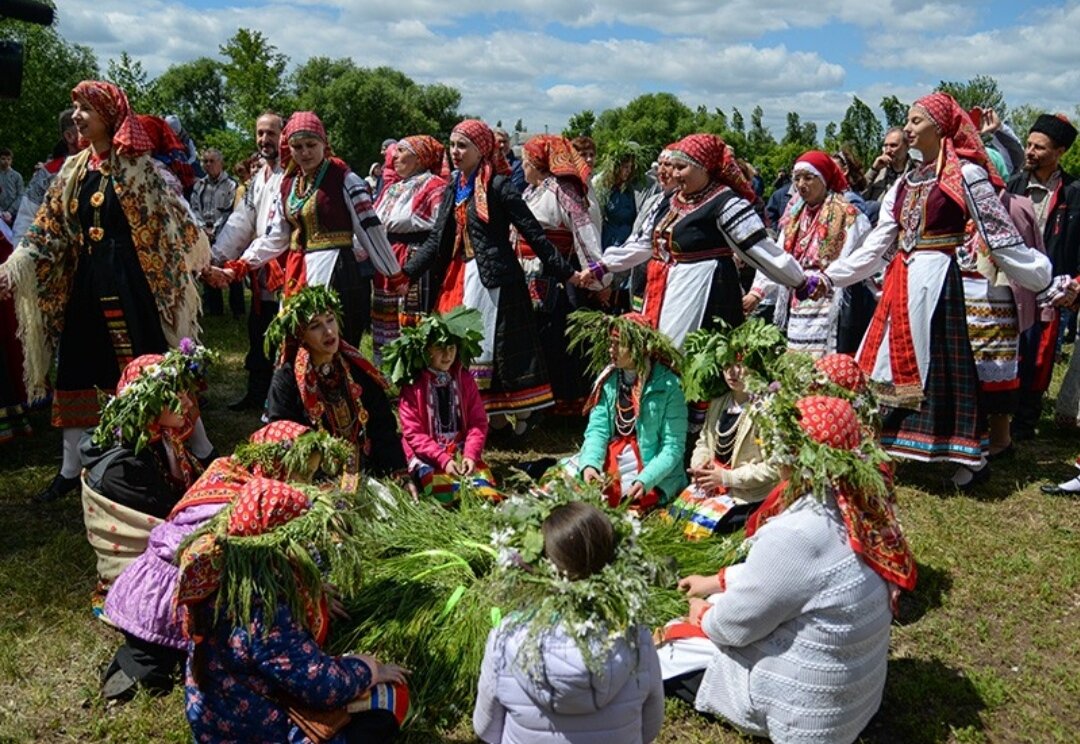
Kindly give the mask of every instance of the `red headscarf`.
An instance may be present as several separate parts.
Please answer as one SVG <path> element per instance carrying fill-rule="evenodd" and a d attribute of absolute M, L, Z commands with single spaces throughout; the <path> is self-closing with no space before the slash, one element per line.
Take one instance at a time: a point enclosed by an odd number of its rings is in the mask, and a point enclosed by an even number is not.
<path fill-rule="evenodd" d="M 195 181 L 195 176 L 193 168 L 187 161 L 187 149 L 164 119 L 156 116 L 138 114 L 136 118 L 146 132 L 153 145 L 151 155 L 165 165 L 178 179 L 182 187 L 186 190 L 192 187 Z"/>
<path fill-rule="evenodd" d="M 854 393 L 861 393 L 865 391 L 867 386 L 866 377 L 856 360 L 851 355 L 840 353 L 833 353 L 818 359 L 815 363 L 815 367 L 826 375 L 833 383 Z"/>
<path fill-rule="evenodd" d="M 810 172 L 820 178 L 825 184 L 829 191 L 841 194 L 848 190 L 848 182 L 841 169 L 829 155 L 821 151 L 813 150 L 805 153 L 797 159 L 792 170 L 793 174 L 801 170 Z"/>
<path fill-rule="evenodd" d="M 475 174 L 476 179 L 474 192 L 477 216 L 485 223 L 490 219 L 487 202 L 487 189 L 493 176 L 497 174 L 510 175 L 512 171 L 503 154 L 496 144 L 493 131 L 483 121 L 476 119 L 467 119 L 455 126 L 452 132 L 465 137 L 477 147 L 482 158 Z"/>
<path fill-rule="evenodd" d="M 131 110 L 127 97 L 123 90 L 114 84 L 100 81 L 84 80 L 76 85 L 71 94 L 72 102 L 82 100 L 101 116 L 112 135 L 112 147 L 120 154 L 131 157 L 151 151 L 153 147 L 153 143 L 145 130 Z M 80 137 L 80 146 L 85 147 L 91 144 Z"/>
<path fill-rule="evenodd" d="M 243 487 L 238 495 L 227 525 L 227 534 L 236 537 L 247 537 L 261 535 L 302 515 L 310 508 L 310 501 L 304 493 L 284 482 L 263 478 L 254 478 Z"/>
<path fill-rule="evenodd" d="M 428 135 L 415 135 L 406 137 L 398 142 L 396 146 L 403 147 L 415 154 L 421 166 L 426 170 L 438 175 L 441 171 L 444 160 L 445 147 L 435 138 Z"/>
<path fill-rule="evenodd" d="M 591 171 L 589 166 L 567 139 L 561 136 L 547 134 L 534 137 L 525 143 L 524 150 L 530 162 L 540 170 L 550 172 L 553 176 L 571 178 L 577 182 L 583 195 L 587 190 Z"/>
<path fill-rule="evenodd" d="M 853 450 L 858 447 L 862 440 L 862 428 L 854 409 L 849 402 L 839 398 L 824 396 L 807 396 L 795 403 L 800 414 L 799 425 L 812 439 L 835 449 Z"/>
<path fill-rule="evenodd" d="M 298 111 L 291 115 L 282 132 L 280 142 L 280 161 L 283 167 L 291 161 L 291 151 L 289 147 L 289 139 L 298 135 L 314 137 L 329 146 L 325 128 L 319 116 L 311 111 Z"/>
<path fill-rule="evenodd" d="M 691 134 L 669 146 L 670 158 L 674 160 L 682 160 L 698 166 L 706 170 L 712 179 L 727 186 L 748 201 L 753 202 L 757 197 L 752 187 L 737 164 L 733 152 L 720 136 L 709 134 Z"/>
<path fill-rule="evenodd" d="M 972 161 L 987 170 L 990 180 L 996 189 L 1004 188 L 1004 182 L 989 158 L 978 132 L 966 111 L 947 93 L 937 92 L 918 99 L 913 105 L 924 110 L 936 126 L 942 139 L 939 159 L 938 186 L 961 207 L 967 209 L 964 195 L 961 159 Z"/>

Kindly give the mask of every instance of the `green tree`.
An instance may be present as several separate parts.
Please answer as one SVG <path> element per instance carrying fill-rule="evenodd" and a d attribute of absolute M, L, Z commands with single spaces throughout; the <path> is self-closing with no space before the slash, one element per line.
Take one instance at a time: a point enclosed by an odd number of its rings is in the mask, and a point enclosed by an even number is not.
<path fill-rule="evenodd" d="M 289 60 L 260 32 L 239 27 L 235 35 L 219 48 L 219 52 L 226 60 L 222 68 L 227 98 L 225 112 L 228 123 L 243 132 L 250 132 L 258 115 L 267 109 L 282 108 L 286 93 L 284 72 Z"/>
<path fill-rule="evenodd" d="M 789 112 L 787 116 L 785 134 L 782 140 L 782 144 L 797 144 L 806 149 L 813 149 L 817 143 L 817 125 L 813 122 L 801 122 L 798 112 Z"/>
<path fill-rule="evenodd" d="M 977 106 L 984 109 L 993 108 L 1003 119 L 1006 115 L 1007 109 L 1003 94 L 994 78 L 988 75 L 979 75 L 966 82 L 950 81 L 941 81 L 935 90 L 947 93 L 953 97 L 964 110 L 968 111 Z"/>
<path fill-rule="evenodd" d="M 387 67 L 359 68 L 349 59 L 332 60 L 325 57 L 316 57 L 308 60 L 293 73 L 292 82 L 297 108 L 316 111 L 324 122 L 334 151 L 361 173 L 379 157 L 379 146 L 384 139 L 426 133 L 445 141 L 459 118 L 460 92 L 446 85 L 420 85 L 401 72 Z"/>
<path fill-rule="evenodd" d="M 837 124 L 834 122 L 829 122 L 826 126 L 823 139 L 823 147 L 830 152 L 839 149 L 839 141 Z"/>
<path fill-rule="evenodd" d="M 739 133 L 745 133 L 745 124 L 743 115 L 737 108 L 733 108 L 732 112 L 731 123 L 732 130 Z"/>
<path fill-rule="evenodd" d="M 519 118 L 515 123 L 514 127 L 514 131 L 519 134 L 523 133 L 527 131 L 525 127 L 521 118 Z"/>
<path fill-rule="evenodd" d="M 572 139 L 579 136 L 592 136 L 593 128 L 596 122 L 596 117 L 594 113 L 591 109 L 586 109 L 571 116 L 568 121 L 566 128 L 562 131 L 563 136 Z"/>
<path fill-rule="evenodd" d="M 126 51 L 122 51 L 119 60 L 110 59 L 107 64 L 106 79 L 121 87 L 126 93 L 132 109 L 137 112 L 144 112 L 148 103 L 147 96 L 149 89 L 148 77 L 141 62 L 132 58 Z"/>
<path fill-rule="evenodd" d="M 674 95 L 670 93 L 648 93 L 635 98 L 624 107 L 606 110 L 597 117 L 593 132 L 600 153 L 605 153 L 617 143 L 632 141 L 641 145 L 643 157 L 652 158 L 666 145 L 694 131 L 697 121 L 694 112 Z"/>
<path fill-rule="evenodd" d="M 220 63 L 210 58 L 204 57 L 192 61 L 173 65 L 154 80 L 147 95 L 147 112 L 159 115 L 176 114 L 186 130 L 199 145 L 211 131 L 224 129 L 226 125 L 224 106 L 225 95 L 224 82 Z"/>
<path fill-rule="evenodd" d="M 24 46 L 24 61 L 21 97 L 11 100 L 0 100 L 0 145 L 12 148 L 14 155 L 14 166 L 29 181 L 34 164 L 46 158 L 59 140 L 57 117 L 60 111 L 71 106 L 71 90 L 81 80 L 98 78 L 100 73 L 96 57 L 88 47 L 69 43 L 52 28 L 14 21 L 0 20 L 0 39 L 18 41 Z"/>
<path fill-rule="evenodd" d="M 1044 111 L 1030 104 L 1024 104 L 1011 108 L 1008 117 L 1010 126 L 1022 141 L 1026 141 L 1027 135 L 1037 119 Z"/>
<path fill-rule="evenodd" d="M 858 97 L 854 97 L 853 101 L 847 110 L 839 128 L 839 141 L 851 147 L 862 162 L 870 162 L 872 155 L 878 152 L 884 131 L 881 123 L 870 108 Z"/>
<path fill-rule="evenodd" d="M 904 104 L 894 95 L 890 95 L 883 98 L 879 105 L 885 116 L 885 123 L 887 127 L 903 126 L 906 122 L 908 106 Z"/>
<path fill-rule="evenodd" d="M 751 115 L 751 124 L 748 136 L 751 152 L 743 156 L 757 159 L 777 144 L 771 133 L 763 124 L 763 109 L 756 105 Z"/>

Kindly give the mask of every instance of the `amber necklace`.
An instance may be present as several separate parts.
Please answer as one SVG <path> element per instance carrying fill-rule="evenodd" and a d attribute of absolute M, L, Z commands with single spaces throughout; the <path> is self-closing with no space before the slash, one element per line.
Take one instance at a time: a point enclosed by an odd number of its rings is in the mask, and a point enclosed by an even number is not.
<path fill-rule="evenodd" d="M 111 153 L 107 152 L 103 155 L 92 154 L 82 177 L 86 176 L 86 172 L 97 170 L 101 175 L 97 190 L 90 196 L 89 203 L 93 209 L 92 218 L 92 224 L 87 232 L 92 243 L 100 243 L 105 235 L 105 229 L 101 226 L 102 216 L 102 210 L 105 200 L 105 192 L 111 182 L 111 165 L 108 158 Z M 70 210 L 73 215 L 78 212 L 78 201 L 77 197 L 72 199 Z"/>

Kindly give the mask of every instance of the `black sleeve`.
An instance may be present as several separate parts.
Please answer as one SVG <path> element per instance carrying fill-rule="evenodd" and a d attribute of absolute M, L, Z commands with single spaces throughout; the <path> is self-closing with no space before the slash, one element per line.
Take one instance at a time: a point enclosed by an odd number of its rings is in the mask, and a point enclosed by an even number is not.
<path fill-rule="evenodd" d="M 455 186 L 452 177 L 446 188 L 435 225 L 425 241 L 416 250 L 403 268 L 403 272 L 412 280 L 418 278 L 434 264 L 438 259 L 444 231 L 448 228 L 448 223 L 453 219 Z M 457 229 L 451 225 L 450 229 Z"/>
<path fill-rule="evenodd" d="M 361 402 L 368 414 L 368 421 L 366 427 L 366 435 L 372 446 L 367 466 L 371 475 L 385 476 L 406 470 L 406 461 L 401 442 L 401 437 L 394 414 L 386 395 L 382 387 L 362 371 L 353 367 L 354 378 L 361 386 Z"/>
<path fill-rule="evenodd" d="M 565 281 L 575 273 L 571 264 L 560 254 L 558 250 L 548 239 L 543 228 L 535 218 L 522 196 L 516 192 L 509 178 L 499 177 L 493 180 L 491 191 L 508 214 L 510 222 L 515 226 L 548 270 L 552 272 L 560 281 Z"/>
<path fill-rule="evenodd" d="M 182 494 L 165 478 L 162 465 L 154 451 L 161 446 L 156 444 L 145 447 L 137 453 L 126 447 L 109 460 L 99 475 L 100 493 L 112 501 L 140 512 L 161 518 L 166 518 Z"/>
<path fill-rule="evenodd" d="M 308 418 L 303 406 L 295 379 L 294 370 L 292 364 L 284 364 L 275 370 L 272 377 L 267 399 L 267 415 L 270 421 L 289 420 L 309 427 L 313 424 Z"/>

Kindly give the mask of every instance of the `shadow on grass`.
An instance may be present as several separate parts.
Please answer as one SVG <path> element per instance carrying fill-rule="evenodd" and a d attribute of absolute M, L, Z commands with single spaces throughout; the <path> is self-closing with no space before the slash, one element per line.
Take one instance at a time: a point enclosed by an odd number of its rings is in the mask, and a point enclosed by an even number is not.
<path fill-rule="evenodd" d="M 881 707 L 862 735 L 859 741 L 876 744 L 933 744 L 951 740 L 953 732 L 961 730 L 980 731 L 984 729 L 982 713 L 988 706 L 973 683 L 963 672 L 936 659 L 903 658 L 890 660 L 886 687 Z"/>
<path fill-rule="evenodd" d="M 913 624 L 923 617 L 926 613 L 942 606 L 944 596 L 952 587 L 952 578 L 950 572 L 922 563 L 917 563 L 917 583 L 914 591 L 901 593 L 899 604 L 899 614 L 895 622 L 902 626 Z"/>

